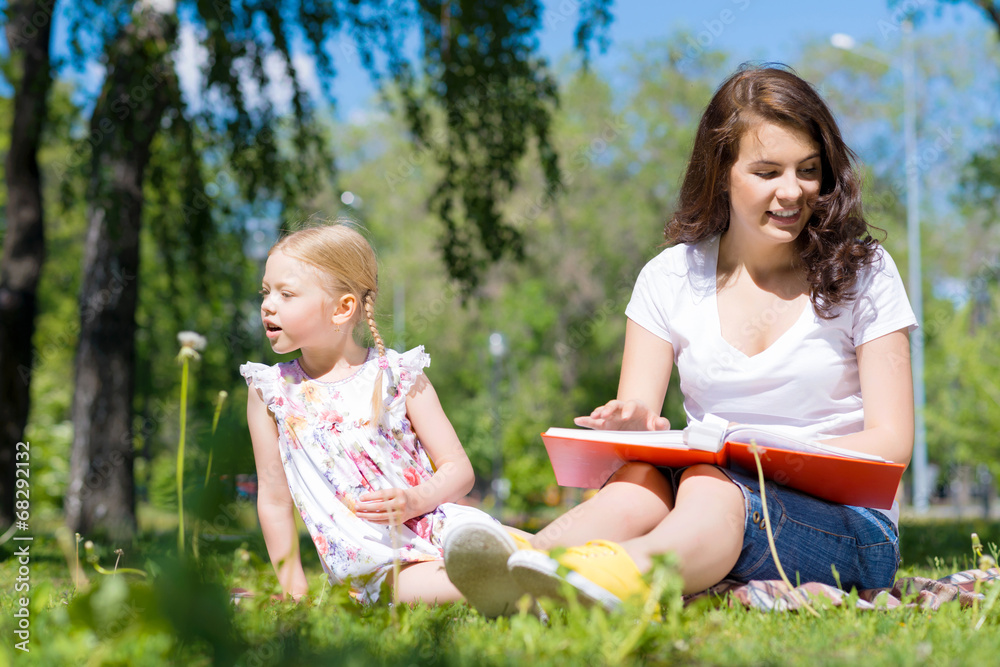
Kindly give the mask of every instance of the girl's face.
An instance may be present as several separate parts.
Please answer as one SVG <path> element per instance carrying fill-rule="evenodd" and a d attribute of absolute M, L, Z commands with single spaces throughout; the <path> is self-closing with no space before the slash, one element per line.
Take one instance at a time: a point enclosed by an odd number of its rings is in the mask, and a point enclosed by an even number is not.
<path fill-rule="evenodd" d="M 812 137 L 802 131 L 767 122 L 763 122 L 745 133 L 740 140 L 738 156 L 730 171 L 729 182 L 730 210 L 730 231 L 747 240 L 768 240 L 774 242 L 789 242 L 796 239 L 812 215 L 811 204 L 819 194 L 822 177 L 821 169 L 820 146 Z"/>
<path fill-rule="evenodd" d="M 262 297 L 261 314 L 268 340 L 276 353 L 283 354 L 314 345 L 328 344 L 337 326 L 333 321 L 337 303 L 321 287 L 315 270 L 311 266 L 288 256 L 279 250 L 271 253 L 267 260 L 261 290 Z"/>

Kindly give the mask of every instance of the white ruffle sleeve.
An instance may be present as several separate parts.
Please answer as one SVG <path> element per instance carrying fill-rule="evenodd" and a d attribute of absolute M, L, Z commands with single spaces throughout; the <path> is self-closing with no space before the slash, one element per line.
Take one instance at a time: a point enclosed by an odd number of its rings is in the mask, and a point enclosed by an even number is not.
<path fill-rule="evenodd" d="M 264 364 L 253 362 L 248 362 L 240 366 L 240 372 L 250 387 L 257 389 L 268 409 L 277 416 L 282 416 L 287 407 L 281 391 L 281 386 L 283 382 L 278 366 L 268 366 Z"/>
<path fill-rule="evenodd" d="M 424 371 L 431 363 L 430 357 L 421 345 L 402 353 L 389 353 L 388 358 L 392 374 L 391 385 L 388 391 L 387 406 L 391 407 L 400 401 L 405 401 L 406 397 Z"/>

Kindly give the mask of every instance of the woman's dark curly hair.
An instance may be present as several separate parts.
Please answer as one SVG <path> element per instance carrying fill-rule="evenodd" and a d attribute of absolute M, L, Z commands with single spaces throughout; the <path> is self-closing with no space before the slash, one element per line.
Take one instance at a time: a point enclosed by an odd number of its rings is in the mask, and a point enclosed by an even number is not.
<path fill-rule="evenodd" d="M 729 228 L 730 206 L 728 191 L 729 174 L 738 154 L 740 141 L 746 132 L 766 122 L 805 132 L 821 146 L 822 178 L 819 195 L 810 205 L 814 212 L 797 240 L 810 285 L 811 302 L 819 315 L 828 319 L 834 317 L 837 307 L 852 299 L 860 270 L 875 260 L 878 244 L 862 214 L 861 183 L 854 166 L 856 155 L 844 142 L 831 112 L 813 87 L 784 66 L 762 66 L 744 65 L 716 90 L 699 124 L 691 157 L 679 195 L 677 210 L 664 227 L 667 243 L 696 243 L 724 232 Z"/>

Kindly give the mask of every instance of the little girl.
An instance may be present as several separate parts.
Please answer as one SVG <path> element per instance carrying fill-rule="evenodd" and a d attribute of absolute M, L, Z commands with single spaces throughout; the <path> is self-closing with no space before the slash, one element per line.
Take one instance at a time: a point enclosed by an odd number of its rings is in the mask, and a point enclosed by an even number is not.
<path fill-rule="evenodd" d="M 454 504 L 472 488 L 475 474 L 424 370 L 431 361 L 421 346 L 401 354 L 385 348 L 373 317 L 378 284 L 375 253 L 362 234 L 342 224 L 304 229 L 283 237 L 270 251 L 263 279 L 261 315 L 271 348 L 280 355 L 299 350 L 300 358 L 270 366 L 248 362 L 239 369 L 249 385 L 248 420 L 258 475 L 258 512 L 267 549 L 284 594 L 297 599 L 309 591 L 298 552 L 293 507 L 297 506 L 331 582 L 349 582 L 354 598 L 366 603 L 377 601 L 382 583 L 388 576 L 401 601 L 445 602 L 462 599 L 442 568 L 442 532 L 457 520 L 494 523 L 491 517 L 477 510 Z M 513 608 L 511 581 L 490 581 L 483 590 L 471 587 L 476 606 L 494 614 Z M 354 327 L 362 321 L 370 330 L 376 348 L 361 347 L 353 338 Z M 394 562 L 401 564 L 397 579 L 391 581 Z M 508 551 L 514 551 L 514 539 L 507 536 Z"/>

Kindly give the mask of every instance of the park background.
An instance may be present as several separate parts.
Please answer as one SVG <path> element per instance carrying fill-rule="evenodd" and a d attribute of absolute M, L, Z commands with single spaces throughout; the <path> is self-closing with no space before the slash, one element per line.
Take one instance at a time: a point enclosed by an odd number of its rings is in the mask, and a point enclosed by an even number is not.
<path fill-rule="evenodd" d="M 150 551 L 177 549 L 156 537 L 177 530 L 179 477 L 195 535 L 188 547 L 214 548 L 231 540 L 263 555 L 251 502 L 253 462 L 245 416 L 246 387 L 236 369 L 247 360 L 275 363 L 261 330 L 258 291 L 267 250 L 282 230 L 321 220 L 346 220 L 364 227 L 381 259 L 378 323 L 388 345 L 402 350 L 422 343 L 434 360 L 428 372 L 478 474 L 473 499 L 508 522 L 534 528 L 580 499 L 580 492 L 557 488 L 538 434 L 614 397 L 624 334 L 624 310 L 640 267 L 660 250 L 698 119 L 714 88 L 742 61 L 783 61 L 819 88 L 837 117 L 865 175 L 865 210 L 908 282 L 907 172 L 919 178 L 928 457 L 935 475 L 928 515 L 981 516 L 994 506 L 1000 468 L 1000 325 L 996 310 L 1000 269 L 1000 6 L 979 0 L 811 3 L 753 0 L 669 3 L 603 1 L 443 3 L 28 2 L 23 15 L 7 0 L 7 47 L 2 53 L 0 148 L 9 160 L 0 231 L 5 250 L 1 289 L 35 299 L 31 318 L 3 300 L 3 495 L 4 529 L 12 519 L 14 444 L 30 441 L 31 527 L 60 560 L 73 540 L 93 539 L 106 564 L 123 545 L 130 565 L 143 568 Z M 16 124 L 17 93 L 31 97 L 25 58 L 15 50 L 51 27 L 51 83 L 31 117 Z M 907 159 L 903 139 L 906 22 L 912 22 L 917 152 Z M 25 218 L 24 172 L 9 166 L 34 136 L 44 215 Z M 183 391 L 177 333 L 197 331 L 208 339 Z M 675 378 L 664 412 L 677 428 L 685 423 Z M 44 258 L 13 236 L 44 227 Z M 958 557 L 935 540 L 920 559 Z M 326 5 L 339 8 L 339 28 L 322 21 Z M 835 33 L 854 37 L 852 50 L 833 46 Z M 184 442 L 183 476 L 178 474 L 178 443 Z"/>

